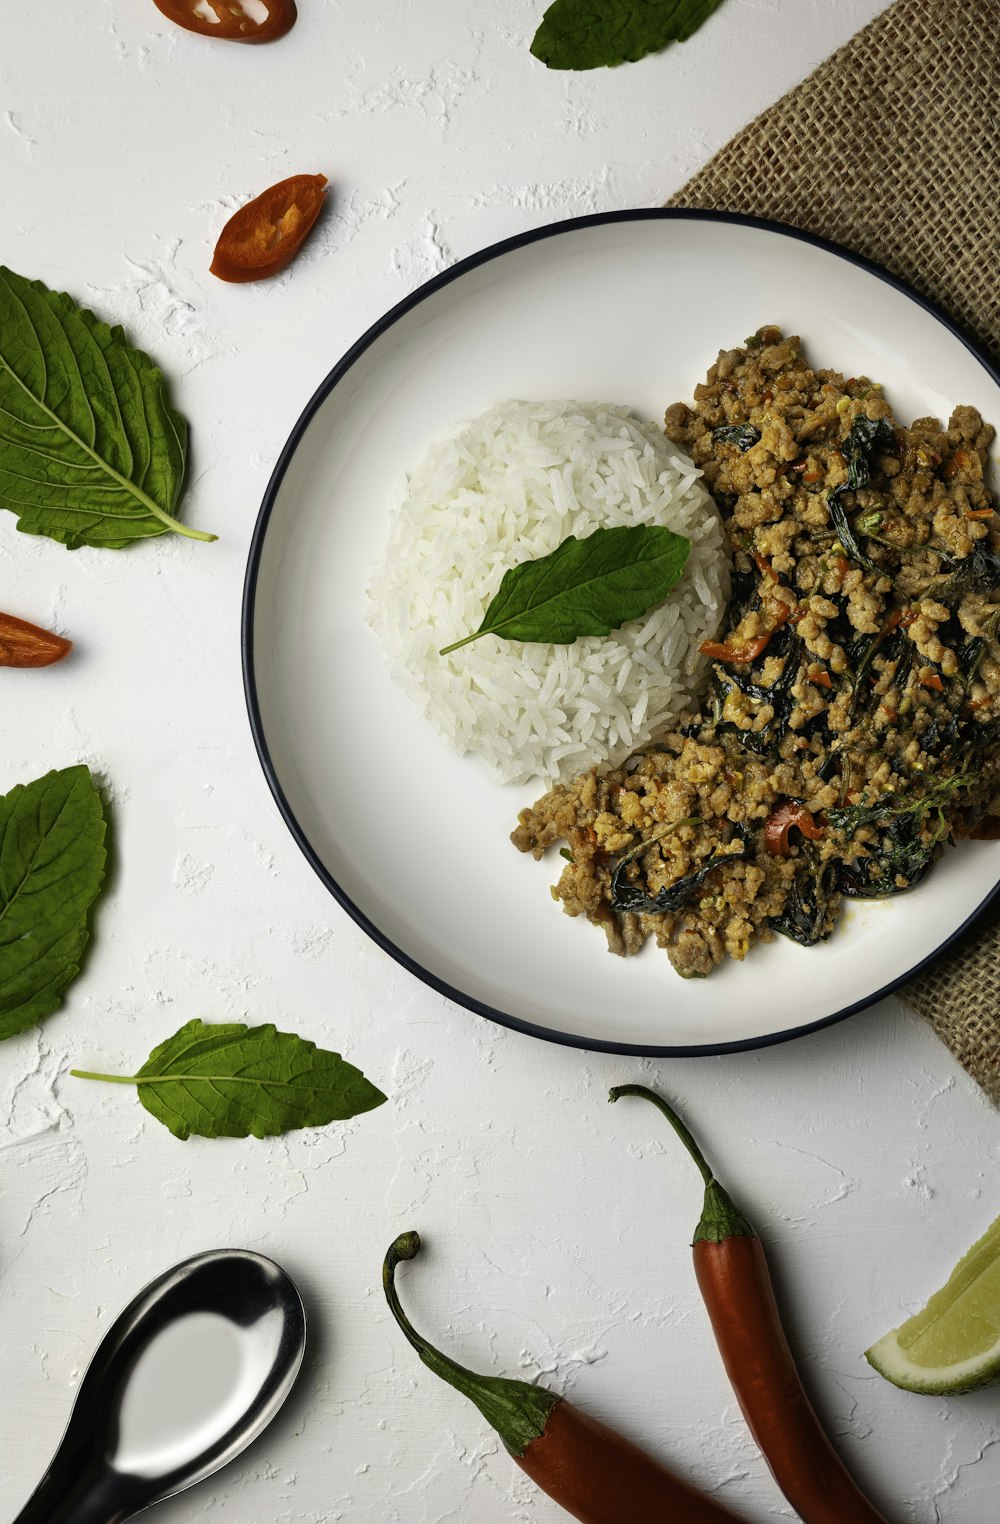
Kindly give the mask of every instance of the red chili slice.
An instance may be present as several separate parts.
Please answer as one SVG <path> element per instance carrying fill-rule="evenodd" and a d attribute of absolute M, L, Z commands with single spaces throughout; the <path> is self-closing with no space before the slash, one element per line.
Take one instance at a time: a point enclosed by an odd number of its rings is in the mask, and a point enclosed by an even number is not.
<path fill-rule="evenodd" d="M 928 676 L 920 678 L 919 683 L 921 687 L 938 692 L 944 692 L 944 685 L 941 676 L 935 673 Z"/>
<path fill-rule="evenodd" d="M 62 660 L 72 649 L 72 641 L 11 615 L 0 613 L 0 667 L 33 668 L 48 666 Z"/>
<path fill-rule="evenodd" d="M 227 282 L 246 283 L 271 277 L 285 268 L 298 253 L 322 210 L 327 179 L 324 175 L 300 174 L 275 184 L 237 211 L 224 227 L 217 244 L 210 269 L 219 278 Z"/>
<path fill-rule="evenodd" d="M 734 645 L 728 641 L 724 643 L 705 641 L 700 644 L 699 651 L 714 660 L 726 663 L 741 663 L 753 661 L 762 654 L 774 633 L 791 618 L 791 612 L 787 604 L 781 603 L 774 606 L 774 621 L 771 627 L 753 639 Z"/>
<path fill-rule="evenodd" d="M 764 843 L 767 851 L 773 855 L 788 857 L 790 853 L 789 831 L 793 828 L 798 828 L 802 835 L 813 841 L 821 839 L 824 833 L 824 826 L 818 822 L 804 805 L 794 800 L 787 800 L 775 807 L 764 826 Z"/>
<path fill-rule="evenodd" d="M 291 30 L 297 19 L 296 0 L 260 0 L 268 13 L 263 21 L 256 20 L 239 0 L 152 0 L 158 10 L 173 22 L 194 33 L 216 39 L 258 44 L 277 40 Z M 202 13 L 202 5 L 214 15 L 214 20 Z"/>

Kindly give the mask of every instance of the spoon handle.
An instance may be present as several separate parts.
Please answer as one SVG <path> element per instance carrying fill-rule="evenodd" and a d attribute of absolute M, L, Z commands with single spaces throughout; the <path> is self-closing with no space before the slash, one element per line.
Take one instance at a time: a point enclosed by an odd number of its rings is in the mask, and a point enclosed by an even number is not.
<path fill-rule="evenodd" d="M 58 1466 L 58 1457 L 12 1524 L 122 1524 L 130 1515 L 131 1509 L 122 1506 L 121 1494 L 116 1485 L 116 1478 L 106 1473 L 81 1475 L 69 1480 Z"/>

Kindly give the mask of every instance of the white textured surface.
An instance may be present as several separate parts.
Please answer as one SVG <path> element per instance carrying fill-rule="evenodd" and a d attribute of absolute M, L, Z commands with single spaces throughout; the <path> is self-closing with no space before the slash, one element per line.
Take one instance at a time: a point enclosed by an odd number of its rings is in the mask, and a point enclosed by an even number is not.
<path fill-rule="evenodd" d="M 652 1067 L 533 1044 L 450 1007 L 388 961 L 332 904 L 285 834 L 252 754 L 239 684 L 238 601 L 248 537 L 271 462 L 307 395 L 344 348 L 394 300 L 453 259 L 508 233 L 574 212 L 659 201 L 737 128 L 881 8 L 877 0 L 731 0 L 689 45 L 616 74 L 546 75 L 526 53 L 538 6 L 466 0 L 345 6 L 302 0 L 300 27 L 274 49 L 224 48 L 176 33 L 147 0 L 96 0 L 89 5 L 20 7 L 7 21 L 0 67 L 0 259 L 92 302 L 162 360 L 195 433 L 187 517 L 222 534 L 215 547 L 163 539 L 126 554 L 75 552 L 21 536 L 0 517 L 0 604 L 62 625 L 79 643 L 64 668 L 3 680 L 3 787 L 81 758 L 105 777 L 115 805 L 116 868 L 89 964 L 63 1013 L 0 1049 L 0 1512 L 13 1515 L 46 1463 L 95 1339 L 139 1285 L 182 1254 L 242 1242 L 278 1256 L 300 1280 L 313 1312 L 312 1356 L 288 1411 L 244 1462 L 159 1513 L 165 1524 L 201 1516 L 229 1523 L 502 1524 L 564 1517 L 517 1475 L 473 1410 L 423 1371 L 388 1322 L 377 1286 L 382 1250 L 400 1228 L 419 1226 L 430 1247 L 405 1281 L 412 1313 L 470 1364 L 545 1378 L 720 1493 L 752 1522 L 789 1517 L 747 1437 L 718 1367 L 684 1246 L 697 1212 L 697 1181 L 649 1110 L 603 1103 L 607 1084 L 645 1074 L 676 1092 L 765 1234 L 808 1382 L 845 1455 L 893 1520 L 978 1524 L 994 1516 L 1000 1465 L 995 1395 L 925 1401 L 890 1390 L 859 1359 L 864 1344 L 914 1306 L 997 1211 L 998 1121 L 924 1025 L 892 1003 L 785 1049 Z M 191 1014 L 272 1019 L 343 1050 L 391 1093 L 390 1105 L 356 1123 L 270 1143 L 177 1143 L 145 1116 L 130 1093 L 67 1079 L 68 1063 L 128 1068 Z M 205 274 L 214 234 L 236 199 L 298 169 L 327 171 L 336 185 L 333 210 L 295 270 L 271 287 L 223 288 Z"/>

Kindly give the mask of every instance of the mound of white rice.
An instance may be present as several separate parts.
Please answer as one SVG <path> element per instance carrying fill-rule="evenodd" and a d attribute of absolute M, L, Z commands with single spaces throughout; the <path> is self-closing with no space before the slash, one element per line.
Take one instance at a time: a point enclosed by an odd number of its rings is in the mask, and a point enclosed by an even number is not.
<path fill-rule="evenodd" d="M 669 443 L 656 427 L 636 421 L 624 407 L 562 402 L 509 401 L 438 439 L 405 484 L 391 516 L 387 547 L 370 580 L 368 620 L 383 642 L 390 669 L 439 734 L 455 748 L 480 754 L 503 781 L 567 780 L 596 763 L 619 763 L 687 708 L 702 686 L 706 664 L 697 647 L 719 628 L 729 591 L 729 564 L 718 514 L 695 466 Z M 490 634 L 442 658 L 439 649 L 476 630 L 508 567 L 552 552 L 570 534 L 582 539 L 599 527 L 656 523 L 690 538 L 691 548 L 681 580 L 662 604 L 605 637 L 583 637 L 568 645 L 509 641 Z"/>

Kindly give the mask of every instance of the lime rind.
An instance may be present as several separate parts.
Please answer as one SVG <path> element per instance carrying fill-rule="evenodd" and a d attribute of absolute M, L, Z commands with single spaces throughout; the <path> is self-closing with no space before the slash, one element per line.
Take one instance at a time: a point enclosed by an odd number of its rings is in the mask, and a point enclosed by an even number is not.
<path fill-rule="evenodd" d="M 877 1372 L 897 1387 L 920 1394 L 937 1395 L 968 1392 L 1000 1381 L 1000 1340 L 990 1352 L 942 1367 L 921 1366 L 912 1361 L 898 1343 L 896 1328 L 885 1335 L 865 1352 L 865 1357 Z"/>
<path fill-rule="evenodd" d="M 1000 1381 L 1000 1217 L 958 1262 L 946 1284 L 934 1294 L 923 1309 L 881 1338 L 865 1352 L 867 1360 L 886 1380 L 905 1390 L 936 1395 L 970 1391 Z"/>

